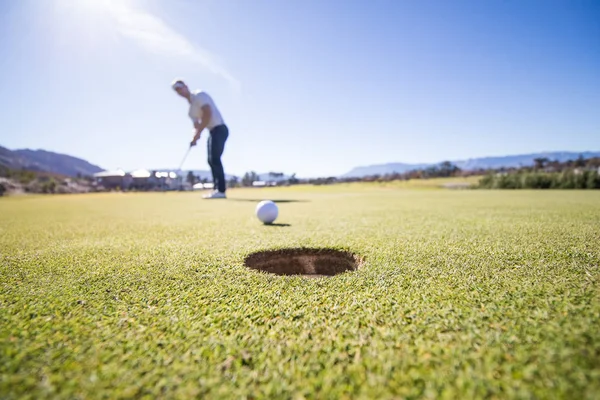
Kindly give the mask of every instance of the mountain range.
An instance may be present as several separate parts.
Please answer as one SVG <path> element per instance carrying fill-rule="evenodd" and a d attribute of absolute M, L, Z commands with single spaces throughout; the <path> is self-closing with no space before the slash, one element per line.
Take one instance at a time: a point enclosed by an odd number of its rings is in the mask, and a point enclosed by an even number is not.
<path fill-rule="evenodd" d="M 594 152 L 590 151 L 582 152 L 562 152 L 545 152 L 529 154 L 504 156 L 475 158 L 465 160 L 451 161 L 451 163 L 464 170 L 469 170 L 518 167 L 529 166 L 533 165 L 536 158 L 545 158 L 562 162 L 577 159 L 580 155 L 585 158 L 600 157 L 600 152 Z M 394 173 L 404 173 L 413 170 L 423 169 L 438 165 L 440 163 L 422 164 L 390 163 L 373 165 L 357 167 L 341 176 L 345 178 L 356 177 L 358 178 L 373 175 L 382 175 Z"/>
<path fill-rule="evenodd" d="M 56 174 L 75 177 L 79 174 L 82 176 L 89 176 L 95 173 L 103 171 L 103 168 L 82 159 L 68 155 L 42 150 L 33 150 L 27 149 L 11 150 L 0 146 L 0 165 L 13 169 L 22 169 L 36 171 L 51 172 Z"/>

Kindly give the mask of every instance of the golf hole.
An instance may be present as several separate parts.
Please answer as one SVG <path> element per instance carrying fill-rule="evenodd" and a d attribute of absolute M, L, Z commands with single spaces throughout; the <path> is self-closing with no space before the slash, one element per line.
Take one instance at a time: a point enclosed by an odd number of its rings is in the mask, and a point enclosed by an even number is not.
<path fill-rule="evenodd" d="M 254 253 L 245 258 L 245 263 L 246 267 L 257 270 L 279 275 L 302 275 L 308 277 L 327 277 L 350 271 L 356 270 L 362 262 L 361 258 L 350 252 L 328 249 L 313 249 L 299 248 L 297 249 L 285 249 L 265 251 Z"/>

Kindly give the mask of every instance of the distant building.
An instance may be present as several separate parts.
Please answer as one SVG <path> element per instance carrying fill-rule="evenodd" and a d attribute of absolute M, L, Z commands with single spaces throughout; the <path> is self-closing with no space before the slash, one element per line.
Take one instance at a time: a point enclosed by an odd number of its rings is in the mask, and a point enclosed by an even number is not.
<path fill-rule="evenodd" d="M 97 184 L 107 189 L 136 190 L 174 190 L 179 189 L 181 185 L 176 173 L 171 171 L 150 171 L 143 169 L 138 170 L 128 173 L 120 169 L 112 171 L 104 171 L 93 175 Z"/>
<path fill-rule="evenodd" d="M 131 172 L 132 179 L 132 183 L 131 188 L 135 190 L 150 190 L 155 184 L 152 178 L 152 173 L 147 170 L 142 169 Z"/>
<path fill-rule="evenodd" d="M 132 175 L 120 169 L 112 171 L 104 171 L 94 174 L 93 176 L 97 184 L 107 189 L 113 189 L 128 190 L 132 182 Z"/>
<path fill-rule="evenodd" d="M 278 182 L 272 181 L 266 181 L 261 180 L 257 181 L 253 181 L 252 184 L 253 187 L 262 187 L 277 186 L 278 184 Z"/>
<path fill-rule="evenodd" d="M 180 184 L 178 177 L 176 173 L 171 171 L 154 171 L 154 175 L 153 178 L 157 185 L 157 188 L 164 190 L 176 190 L 179 188 Z"/>
<path fill-rule="evenodd" d="M 264 187 L 284 185 L 288 183 L 289 177 L 282 173 L 270 172 L 271 173 L 263 174 L 259 175 L 257 181 L 253 182 L 253 186 L 258 187 Z"/>
<path fill-rule="evenodd" d="M 195 190 L 199 190 L 214 189 L 214 184 L 212 183 L 197 183 L 193 185 L 192 189 Z"/>

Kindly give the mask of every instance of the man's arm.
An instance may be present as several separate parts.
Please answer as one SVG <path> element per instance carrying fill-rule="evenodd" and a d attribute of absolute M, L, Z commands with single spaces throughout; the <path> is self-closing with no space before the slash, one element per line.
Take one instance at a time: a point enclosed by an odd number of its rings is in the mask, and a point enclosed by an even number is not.
<path fill-rule="evenodd" d="M 195 145 L 199 139 L 202 131 L 206 128 L 212 116 L 212 110 L 209 105 L 203 105 L 201 109 L 202 111 L 202 117 L 200 122 L 194 120 L 194 126 L 196 131 L 193 139 L 191 143 L 191 147 Z"/>

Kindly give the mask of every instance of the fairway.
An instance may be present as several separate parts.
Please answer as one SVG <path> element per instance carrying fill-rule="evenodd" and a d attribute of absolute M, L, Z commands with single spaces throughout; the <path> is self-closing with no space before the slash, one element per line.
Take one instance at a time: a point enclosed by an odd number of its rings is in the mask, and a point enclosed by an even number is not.
<path fill-rule="evenodd" d="M 230 190 L 228 200 L 201 200 L 199 193 L 115 193 L 61 196 L 28 196 L 0 199 L 0 398 L 194 398 L 544 398 L 593 399 L 600 395 L 600 191 L 541 191 L 425 190 L 373 184 L 349 184 L 336 186 Z M 329 248 L 355 253 L 363 261 L 357 270 L 323 278 L 272 275 L 245 267 L 244 258 L 257 251 L 300 247 Z M 279 205 L 278 225 L 264 227 L 253 214 L 257 202 L 271 198 Z"/>

